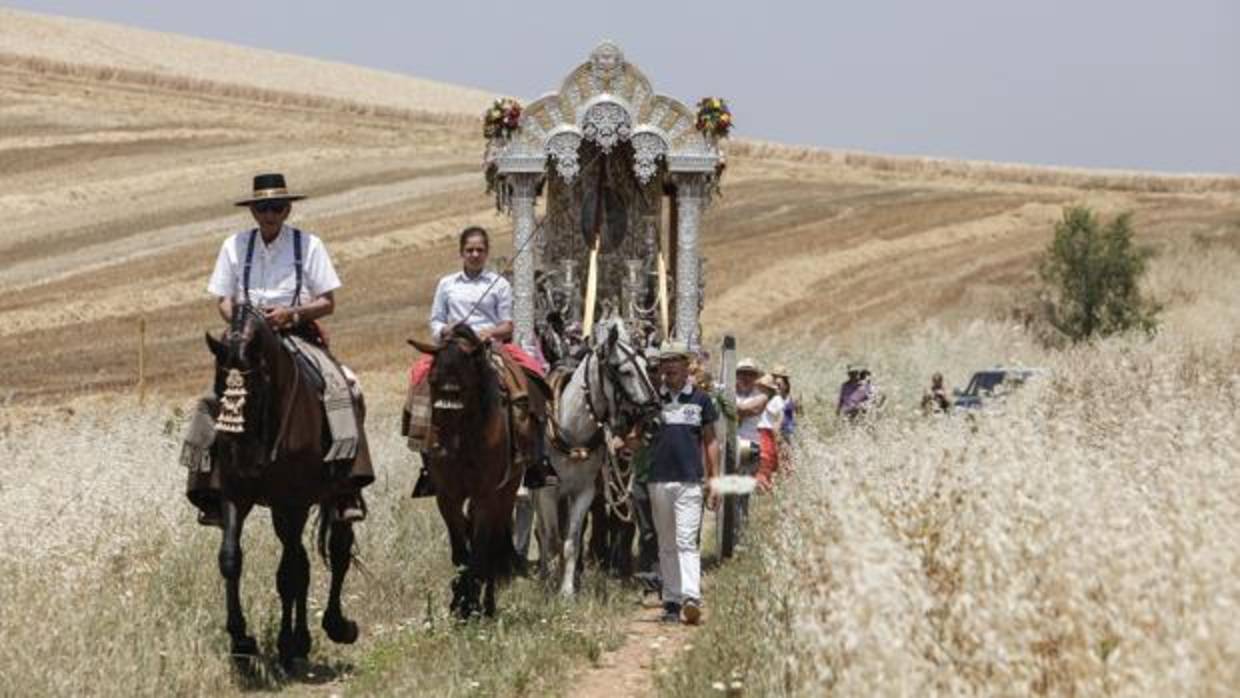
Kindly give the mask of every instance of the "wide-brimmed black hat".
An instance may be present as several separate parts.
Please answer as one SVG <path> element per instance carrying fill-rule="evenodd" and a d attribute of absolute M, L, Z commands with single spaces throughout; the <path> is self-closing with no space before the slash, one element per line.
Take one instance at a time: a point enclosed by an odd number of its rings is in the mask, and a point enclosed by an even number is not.
<path fill-rule="evenodd" d="M 304 199 L 304 195 L 290 193 L 287 188 L 284 175 L 277 173 L 255 175 L 253 182 L 253 193 L 251 197 L 243 200 L 237 201 L 235 205 L 240 206 L 249 206 L 257 202 L 270 201 L 292 201 Z"/>

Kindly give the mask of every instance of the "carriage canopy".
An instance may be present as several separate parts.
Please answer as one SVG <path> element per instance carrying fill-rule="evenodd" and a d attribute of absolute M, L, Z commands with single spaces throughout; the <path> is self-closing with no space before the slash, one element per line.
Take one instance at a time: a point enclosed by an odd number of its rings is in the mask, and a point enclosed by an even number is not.
<path fill-rule="evenodd" d="M 532 349 L 550 312 L 567 322 L 593 317 L 596 305 L 621 315 L 640 336 L 655 340 L 673 338 L 697 346 L 701 340 L 698 320 L 703 288 L 699 248 L 701 216 L 722 169 L 723 158 L 716 134 L 700 128 L 699 112 L 677 100 L 655 93 L 649 80 L 614 43 L 604 41 L 564 79 L 558 92 L 547 94 L 520 110 L 514 127 L 490 131 L 485 157 L 489 182 L 515 222 L 513 271 L 515 340 Z M 587 298 L 586 273 L 593 252 L 597 262 L 597 298 Z M 537 197 L 546 196 L 546 211 L 540 223 L 536 218 Z"/>

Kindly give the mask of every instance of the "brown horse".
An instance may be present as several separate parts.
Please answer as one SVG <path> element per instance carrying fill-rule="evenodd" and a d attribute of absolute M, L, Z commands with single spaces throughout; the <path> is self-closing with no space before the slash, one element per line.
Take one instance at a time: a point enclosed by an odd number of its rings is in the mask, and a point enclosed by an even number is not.
<path fill-rule="evenodd" d="M 531 423 L 518 421 L 509 412 L 489 355 L 490 348 L 467 326 L 459 324 L 442 347 L 410 340 L 422 352 L 434 356 L 429 381 L 437 448 L 422 455 L 428 460 L 429 474 L 435 488 L 437 504 L 449 534 L 453 562 L 458 570 L 452 585 L 451 611 L 464 620 L 481 612 L 490 617 L 496 613 L 496 585 L 509 579 L 520 566 L 512 541 L 512 519 L 517 490 L 523 478 L 523 464 L 513 458 L 514 452 L 530 453 L 533 437 Z"/>
<path fill-rule="evenodd" d="M 233 656 L 243 657 L 257 654 L 257 642 L 248 633 L 239 595 L 243 556 L 240 539 L 246 517 L 255 504 L 271 507 L 273 526 L 283 548 L 276 579 L 282 607 L 278 644 L 279 660 L 286 669 L 310 654 L 311 640 L 307 624 L 307 598 L 311 564 L 301 539 L 312 505 L 320 504 L 319 551 L 331 564 L 330 595 L 321 623 L 329 638 L 338 643 L 353 643 L 358 635 L 357 625 L 345 617 L 341 608 L 341 587 L 350 566 L 354 536 L 350 523 L 329 520 L 326 503 L 339 495 L 346 482 L 349 463 L 324 463 L 325 417 L 322 404 L 300 367 L 259 312 L 247 304 L 237 304 L 223 342 L 207 335 L 207 343 L 216 360 L 216 394 L 223 396 L 212 458 L 220 476 L 223 531 L 218 563 L 226 584 L 227 624 Z M 358 458 L 369 458 L 364 439 L 359 445 Z"/>

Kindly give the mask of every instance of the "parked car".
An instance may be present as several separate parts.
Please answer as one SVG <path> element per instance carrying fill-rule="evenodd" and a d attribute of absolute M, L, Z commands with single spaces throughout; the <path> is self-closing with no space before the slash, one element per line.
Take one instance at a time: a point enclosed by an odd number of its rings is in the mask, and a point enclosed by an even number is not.
<path fill-rule="evenodd" d="M 953 391 L 955 409 L 975 409 L 983 407 L 984 403 L 1003 396 L 1030 380 L 1046 374 L 1046 369 L 1019 367 L 1020 368 L 996 367 L 975 372 L 964 390 L 957 389 Z"/>

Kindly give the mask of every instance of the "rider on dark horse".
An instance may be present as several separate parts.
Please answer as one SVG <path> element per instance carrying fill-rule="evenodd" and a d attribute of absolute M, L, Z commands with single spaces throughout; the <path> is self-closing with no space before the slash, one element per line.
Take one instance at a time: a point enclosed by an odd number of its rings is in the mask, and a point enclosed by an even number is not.
<path fill-rule="evenodd" d="M 247 303 L 260 311 L 276 335 L 287 339 L 296 336 L 326 351 L 328 342 L 318 322 L 335 311 L 335 290 L 342 286 L 323 242 L 315 235 L 286 225 L 292 202 L 306 197 L 288 192 L 282 174 L 265 174 L 254 177 L 253 194 L 235 205 L 248 207 L 258 227 L 233 234 L 223 243 L 207 288 L 216 297 L 218 310 L 225 322 L 232 320 L 237 303 Z M 366 513 L 360 490 L 375 479 L 365 438 L 356 438 L 345 451 L 351 458 L 351 464 L 332 512 L 336 521 L 349 522 L 362 520 Z M 209 458 L 199 458 L 191 465 L 187 496 L 199 510 L 199 523 L 220 526 L 220 469 L 195 466 L 210 463 Z M 220 395 L 213 393 L 199 404 L 198 413 L 213 418 Z M 195 425 L 191 423 L 186 452 L 192 452 L 195 442 L 210 445 L 210 436 L 194 434 Z M 339 367 L 352 388 L 356 381 L 343 367 Z M 361 437 L 362 423 L 358 418 L 354 437 Z M 285 344 L 295 350 L 296 342 Z"/>
<path fill-rule="evenodd" d="M 463 267 L 462 271 L 449 274 L 440 279 L 433 299 L 430 320 L 430 330 L 434 341 L 441 343 L 448 339 L 457 325 L 468 325 L 481 340 L 499 348 L 507 358 L 535 376 L 546 378 L 542 365 L 513 341 L 512 286 L 503 276 L 486 268 L 489 252 L 489 235 L 483 227 L 471 226 L 460 232 L 458 245 Z M 533 457 L 525 472 L 525 485 L 531 489 L 542 488 L 554 480 L 555 474 L 545 453 L 543 428 L 535 429 Z M 410 384 L 416 389 L 425 384 L 431 369 L 432 357 L 426 354 L 414 362 Z M 434 491 L 424 465 L 414 490 L 414 497 L 430 496 Z"/>

